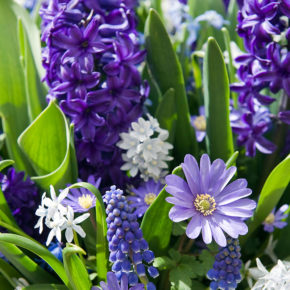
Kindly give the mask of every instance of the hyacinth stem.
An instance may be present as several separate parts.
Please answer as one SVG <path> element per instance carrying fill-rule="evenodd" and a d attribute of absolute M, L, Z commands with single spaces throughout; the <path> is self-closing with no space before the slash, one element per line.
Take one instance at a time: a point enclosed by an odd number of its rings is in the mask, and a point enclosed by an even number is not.
<path fill-rule="evenodd" d="M 96 232 L 96 222 L 94 216 L 95 218 L 95 215 L 92 209 L 89 210 L 90 216 L 90 220 Z"/>
<path fill-rule="evenodd" d="M 73 230 L 73 234 L 75 246 L 76 244 L 79 248 L 80 246 L 78 238 L 76 231 Z M 86 266 L 85 261 L 83 255 L 79 253 L 79 256 L 81 260 L 85 267 L 85 264 Z"/>
<path fill-rule="evenodd" d="M 129 255 L 133 265 L 135 273 L 137 274 L 142 284 L 144 285 L 145 289 L 147 289 L 148 279 L 146 275 L 144 276 L 139 276 L 137 270 L 137 266 L 133 261 L 133 253 L 131 249 Z"/>

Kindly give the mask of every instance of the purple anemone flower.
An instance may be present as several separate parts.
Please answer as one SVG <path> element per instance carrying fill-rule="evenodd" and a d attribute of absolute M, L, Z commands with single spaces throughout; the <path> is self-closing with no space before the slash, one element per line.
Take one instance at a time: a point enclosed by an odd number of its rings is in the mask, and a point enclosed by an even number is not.
<path fill-rule="evenodd" d="M 198 142 L 202 142 L 206 135 L 206 123 L 205 114 L 205 110 L 204 106 L 201 106 L 199 109 L 199 116 L 191 116 L 191 124 L 195 129 L 196 134 L 196 138 Z"/>
<path fill-rule="evenodd" d="M 175 222 L 191 219 L 186 230 L 186 235 L 192 239 L 196 239 L 202 231 L 203 241 L 207 244 L 211 243 L 213 238 L 220 246 L 225 247 L 227 243 L 225 233 L 231 237 L 236 239 L 240 235 L 245 235 L 248 230 L 247 226 L 244 222 L 244 219 L 251 217 L 256 206 L 255 202 L 245 197 L 249 196 L 252 192 L 247 186 L 247 181 L 244 179 L 238 179 L 229 184 L 228 183 L 234 175 L 237 168 L 233 166 L 227 169 L 224 161 L 218 158 L 211 164 L 208 154 L 203 154 L 200 161 L 200 169 L 195 158 L 191 154 L 186 154 L 184 161 L 181 165 L 187 181 L 176 175 L 170 175 L 166 177 L 167 186 L 166 191 L 174 196 L 166 198 L 167 202 L 174 204 L 169 213 L 169 218 Z"/>
<path fill-rule="evenodd" d="M 78 212 L 80 213 L 89 211 L 92 208 L 96 206 L 96 199 L 95 195 L 88 190 L 84 188 L 81 188 L 77 189 L 70 189 L 70 193 L 67 196 L 62 202 L 63 205 L 70 206 L 75 211 L 73 212 Z M 93 185 L 97 188 L 100 186 L 101 178 L 99 178 L 95 181 L 94 176 L 90 175 L 87 181 L 89 183 Z M 81 180 L 78 181 L 81 182 Z"/>
<path fill-rule="evenodd" d="M 129 201 L 132 208 L 135 208 L 135 212 L 134 212 L 139 218 L 142 217 L 148 208 L 154 201 L 164 186 L 159 182 L 156 183 L 152 178 L 148 182 L 144 182 L 141 186 L 132 190 L 135 195 L 127 197 L 128 201 Z"/>
<path fill-rule="evenodd" d="M 264 229 L 265 231 L 270 232 L 270 233 L 274 231 L 275 227 L 280 229 L 284 228 L 287 224 L 287 222 L 282 220 L 287 218 L 288 216 L 288 214 L 284 213 L 288 210 L 289 206 L 287 204 L 283 204 L 275 213 L 275 207 L 272 211 L 266 218 L 263 223 Z"/>
<path fill-rule="evenodd" d="M 107 275 L 107 283 L 103 282 L 104 281 L 100 282 L 100 286 L 102 290 L 128 290 L 128 279 L 127 275 L 123 275 L 121 279 L 121 281 L 120 285 L 116 276 L 113 272 L 108 272 Z M 129 288 L 129 290 L 144 290 L 144 285 L 142 284 L 138 284 L 134 286 Z"/>

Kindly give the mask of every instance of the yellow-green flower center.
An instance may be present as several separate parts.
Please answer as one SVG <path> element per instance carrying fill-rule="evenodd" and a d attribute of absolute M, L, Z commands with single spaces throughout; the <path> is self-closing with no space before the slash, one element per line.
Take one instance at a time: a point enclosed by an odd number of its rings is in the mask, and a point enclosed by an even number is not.
<path fill-rule="evenodd" d="M 274 223 L 275 219 L 275 215 L 272 213 L 271 213 L 266 217 L 265 222 L 265 223 L 270 224 Z"/>
<path fill-rule="evenodd" d="M 206 131 L 206 121 L 205 116 L 201 115 L 197 117 L 196 118 L 193 122 L 195 127 L 198 131 Z"/>
<path fill-rule="evenodd" d="M 149 194 L 146 194 L 144 198 L 144 202 L 148 205 L 151 205 L 154 201 L 156 199 L 156 195 L 152 193 L 147 193 Z"/>
<path fill-rule="evenodd" d="M 87 194 L 84 194 L 78 198 L 78 201 L 79 205 L 85 209 L 89 209 L 93 204 L 93 200 L 91 195 Z"/>
<path fill-rule="evenodd" d="M 197 195 L 194 201 L 194 205 L 197 211 L 201 212 L 204 216 L 212 215 L 212 214 L 216 209 L 216 203 L 214 197 L 213 197 L 208 194 L 197 194 Z"/>

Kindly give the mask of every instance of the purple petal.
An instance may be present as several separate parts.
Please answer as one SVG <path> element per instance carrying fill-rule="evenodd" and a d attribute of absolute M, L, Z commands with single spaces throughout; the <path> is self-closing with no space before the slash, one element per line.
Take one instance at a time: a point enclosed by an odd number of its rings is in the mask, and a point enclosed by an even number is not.
<path fill-rule="evenodd" d="M 202 220 L 201 218 L 202 233 L 203 241 L 207 244 L 211 243 L 212 241 L 212 234 L 211 229 L 209 224 L 209 220 L 205 218 L 203 218 Z"/>
<path fill-rule="evenodd" d="M 217 243 L 219 246 L 224 247 L 226 246 L 227 242 L 226 243 L 226 238 L 223 232 L 219 226 L 212 221 L 213 222 L 210 222 L 211 231 L 214 239 Z"/>
<path fill-rule="evenodd" d="M 226 205 L 240 199 L 248 196 L 251 195 L 252 191 L 252 190 L 248 188 L 243 188 L 245 189 L 240 189 L 232 192 L 228 194 L 221 194 L 216 198 L 216 202 L 217 202 L 219 206 Z"/>
<path fill-rule="evenodd" d="M 198 237 L 200 233 L 201 229 L 201 219 L 199 214 L 197 214 L 193 216 L 188 225 L 186 229 L 186 234 L 189 238 L 194 239 Z"/>
<path fill-rule="evenodd" d="M 179 222 L 190 218 L 196 214 L 195 210 L 192 208 L 190 209 L 177 206 L 175 206 L 171 208 L 169 212 L 169 217 L 172 221 L 177 222 Z"/>

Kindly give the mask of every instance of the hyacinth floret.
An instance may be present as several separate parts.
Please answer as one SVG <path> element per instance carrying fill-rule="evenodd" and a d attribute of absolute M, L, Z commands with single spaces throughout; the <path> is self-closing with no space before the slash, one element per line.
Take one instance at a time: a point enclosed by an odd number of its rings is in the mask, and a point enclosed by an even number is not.
<path fill-rule="evenodd" d="M 120 133 L 121 140 L 117 144 L 118 147 L 126 151 L 122 156 L 125 163 L 121 168 L 123 170 L 129 170 L 131 176 L 134 177 L 139 173 L 143 180 L 148 181 L 150 177 L 156 181 L 163 177 L 166 173 L 168 166 L 166 162 L 173 159 L 169 155 L 169 150 L 173 148 L 171 144 L 165 141 L 168 137 L 169 134 L 167 130 L 161 129 L 157 120 L 148 114 L 149 121 L 140 117 L 137 122 L 132 123 L 128 133 Z"/>
<path fill-rule="evenodd" d="M 227 238 L 227 243 L 226 247 L 220 247 L 218 254 L 215 257 L 215 261 L 212 269 L 208 270 L 207 277 L 212 281 L 210 284 L 210 289 L 213 290 L 219 289 L 228 290 L 237 289 L 237 284 L 241 281 L 241 277 L 240 270 L 242 265 L 242 261 L 240 259 L 241 256 L 239 243 L 238 239 Z"/>
<path fill-rule="evenodd" d="M 142 114 L 142 107 L 148 93 L 148 87 L 146 83 L 143 84 L 137 67 L 143 60 L 145 56 L 145 51 L 139 49 L 136 27 L 136 21 L 133 9 L 137 2 L 125 0 L 113 1 L 45 0 L 40 11 L 42 22 L 42 41 L 46 43 L 42 53 L 43 59 L 43 65 L 46 71 L 44 79 L 50 88 L 47 100 L 58 98 L 61 108 L 74 124 L 75 131 L 76 151 L 79 164 L 81 179 L 87 179 L 90 174 L 101 177 L 105 184 L 112 181 L 121 185 L 127 178 L 124 172 L 120 170 L 122 163 L 121 150 L 115 146 L 119 139 L 119 134 L 128 130 L 130 124 Z M 110 170 L 102 170 L 109 167 L 115 174 L 110 174 Z"/>
<path fill-rule="evenodd" d="M 146 273 L 146 267 L 148 273 L 152 278 L 156 278 L 158 275 L 157 269 L 149 265 L 153 263 L 154 257 L 154 253 L 150 250 L 137 221 L 137 217 L 133 212 L 122 190 L 116 188 L 116 186 L 111 186 L 110 191 L 107 191 L 103 198 L 106 205 L 107 221 L 108 226 L 107 237 L 109 244 L 110 255 L 109 259 L 113 264 L 112 269 L 119 281 L 123 275 L 128 275 L 129 285 L 134 285 L 138 283 L 138 276 L 142 283 L 150 287 L 156 287 L 148 282 L 148 279 Z"/>

